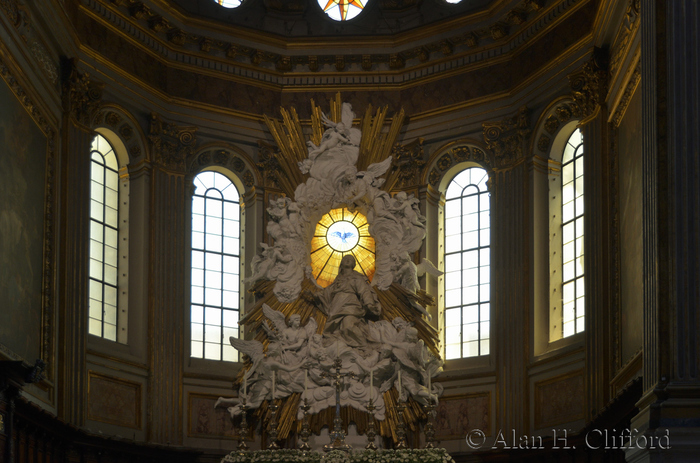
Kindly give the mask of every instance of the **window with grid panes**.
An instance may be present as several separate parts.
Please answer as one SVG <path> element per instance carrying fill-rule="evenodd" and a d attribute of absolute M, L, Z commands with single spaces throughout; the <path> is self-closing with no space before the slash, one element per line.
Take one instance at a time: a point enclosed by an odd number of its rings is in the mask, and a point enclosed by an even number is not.
<path fill-rule="evenodd" d="M 484 168 L 470 167 L 457 174 L 449 184 L 445 194 L 444 253 L 445 343 L 445 359 L 451 359 L 489 355 L 490 325 L 490 199 L 487 187 L 488 175 Z"/>
<path fill-rule="evenodd" d="M 113 341 L 118 341 L 118 277 L 119 211 L 119 168 L 116 155 L 112 146 L 103 136 L 97 135 L 92 142 L 91 151 L 90 223 L 89 266 L 89 308 L 88 333 Z"/>
<path fill-rule="evenodd" d="M 584 331 L 584 303 L 585 299 L 584 286 L 584 188 L 583 181 L 584 169 L 583 164 L 584 158 L 583 139 L 580 130 L 576 129 L 570 137 L 564 149 L 562 160 L 562 297 L 562 336 L 566 337 Z"/>
<path fill-rule="evenodd" d="M 218 172 L 206 171 L 197 175 L 194 180 L 195 191 L 192 201 L 191 288 L 191 357 L 215 360 L 238 361 L 238 352 L 230 345 L 229 336 L 239 337 L 238 325 L 240 310 L 240 198 L 238 190 L 228 177 Z"/>

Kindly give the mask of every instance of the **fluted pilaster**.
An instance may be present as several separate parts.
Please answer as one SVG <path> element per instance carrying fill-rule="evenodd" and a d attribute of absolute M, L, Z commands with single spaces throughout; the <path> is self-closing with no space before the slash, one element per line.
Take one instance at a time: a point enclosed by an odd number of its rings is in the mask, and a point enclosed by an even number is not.
<path fill-rule="evenodd" d="M 700 431 L 700 379 L 698 375 L 700 367 L 700 247 L 700 157 L 700 135 L 697 129 L 697 121 L 700 114 L 698 74 L 700 70 L 700 52 L 697 46 L 700 5 L 694 0 L 665 1 L 642 0 L 642 133 L 644 197 L 643 201 L 644 291 L 644 384 L 645 394 L 639 403 L 640 411 L 632 425 L 649 436 L 669 435 L 671 449 L 631 449 L 626 452 L 627 461 L 643 462 L 662 461 L 696 461 L 700 445 L 697 436 Z"/>
<path fill-rule="evenodd" d="M 498 291 L 492 290 L 492 343 L 491 351 L 495 358 L 498 379 L 497 386 L 499 408 L 496 421 L 501 429 L 514 429 L 520 433 L 528 432 L 527 425 L 526 406 L 529 402 L 528 384 L 526 367 L 528 363 L 529 349 L 527 335 L 529 331 L 529 291 L 527 285 L 528 265 L 524 250 L 526 241 L 524 203 L 521 199 L 525 190 L 526 164 L 521 163 L 511 169 L 494 173 L 490 188 L 491 194 L 492 260 L 492 266 L 499 272 L 492 272 L 492 287 Z"/>
<path fill-rule="evenodd" d="M 62 128 L 62 143 L 59 169 L 61 186 L 60 197 L 61 222 L 59 226 L 60 236 L 59 279 L 58 287 L 63 291 L 59 296 L 59 307 L 58 358 L 60 362 L 58 369 L 58 414 L 60 418 L 76 426 L 84 425 L 87 391 L 85 362 L 87 333 L 90 196 L 90 148 L 94 134 L 89 125 L 101 99 L 102 86 L 92 81 L 87 73 L 80 73 L 74 61 L 64 61 L 63 96 L 64 114 Z"/>
<path fill-rule="evenodd" d="M 152 114 L 149 138 L 154 164 L 151 187 L 151 208 L 150 215 L 152 222 L 150 245 L 149 349 L 148 416 L 148 439 L 153 443 L 176 445 L 182 444 L 182 379 L 184 356 L 184 324 L 186 308 L 185 295 L 186 271 L 185 266 L 187 245 L 186 232 L 187 210 L 186 206 L 187 190 L 185 180 L 185 159 L 193 153 L 196 140 L 194 128 L 177 126 L 162 122 L 158 115 Z"/>

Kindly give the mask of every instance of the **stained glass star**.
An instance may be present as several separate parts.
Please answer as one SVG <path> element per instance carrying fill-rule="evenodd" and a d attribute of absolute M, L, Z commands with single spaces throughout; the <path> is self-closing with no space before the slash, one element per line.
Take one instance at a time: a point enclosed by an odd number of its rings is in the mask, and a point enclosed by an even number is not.
<path fill-rule="evenodd" d="M 333 19 L 344 21 L 348 19 L 351 19 L 361 12 L 364 7 L 362 0 L 319 0 L 319 5 L 321 5 L 324 11 Z M 338 12 L 333 11 L 337 8 Z"/>

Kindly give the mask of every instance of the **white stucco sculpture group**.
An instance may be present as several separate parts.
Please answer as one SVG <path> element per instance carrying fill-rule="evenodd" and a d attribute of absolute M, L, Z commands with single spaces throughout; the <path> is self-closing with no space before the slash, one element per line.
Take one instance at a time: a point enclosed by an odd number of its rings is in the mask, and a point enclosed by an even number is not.
<path fill-rule="evenodd" d="M 308 158 L 298 164 L 301 171 L 310 175 L 307 181 L 296 188 L 294 201 L 285 197 L 271 202 L 267 210 L 269 215 L 268 234 L 274 241 L 273 247 L 261 243 L 262 252 L 252 261 L 253 273 L 245 282 L 250 284 L 260 279 L 275 280 L 274 293 L 281 302 L 292 302 L 298 297 L 305 277 L 313 279 L 310 267 L 310 242 L 317 223 L 324 214 L 335 208 L 346 207 L 352 211 L 358 210 L 367 217 L 370 233 L 375 240 L 376 252 L 376 272 L 371 284 L 385 291 L 394 281 L 413 291 L 417 290 L 417 278 L 421 271 L 437 272 L 434 266 L 426 264 L 422 269 L 413 264 L 411 255 L 421 247 L 425 234 L 425 217 L 421 215 L 417 198 L 402 192 L 392 197 L 380 188 L 385 180 L 380 178 L 391 166 L 391 157 L 368 167 L 366 171 L 358 172 L 356 166 L 362 132 L 352 126 L 354 114 L 349 103 L 342 105 L 342 122 L 334 123 L 324 116 L 327 128 L 319 145 L 309 142 Z"/>
<path fill-rule="evenodd" d="M 356 167 L 362 133 L 351 125 L 355 115 L 348 103 L 342 105 L 342 122 L 335 123 L 324 116 L 325 132 L 319 145 L 308 142 L 308 158 L 298 164 L 301 171 L 309 174 L 308 180 L 296 188 L 294 200 L 285 197 L 271 201 L 267 211 L 270 218 L 267 229 L 274 245 L 261 244 L 261 253 L 252 260 L 251 276 L 244 283 L 251 284 L 261 279 L 275 280 L 273 293 L 280 302 L 291 303 L 299 297 L 304 277 L 313 280 L 310 263 L 311 241 L 317 222 L 332 209 L 343 207 L 363 213 L 367 218 L 376 249 L 376 269 L 371 285 L 364 275 L 355 270 L 355 258 L 346 254 L 341 261 L 338 276 L 329 286 L 313 293 L 316 306 L 328 318 L 321 334 L 313 317 L 301 327 L 301 316 L 292 314 L 287 321 L 283 314 L 265 305 L 262 310 L 267 319 L 263 324 L 269 343 L 266 352 L 261 342 L 229 339 L 235 348 L 250 357 L 252 365 L 245 374 L 239 393 L 249 408 L 256 408 L 267 399 L 286 397 L 295 392 L 307 399 L 313 414 L 335 404 L 335 382 L 330 378 L 336 359 L 340 359 L 344 376 L 339 402 L 364 411 L 371 396 L 376 407 L 375 418 L 382 420 L 386 414 L 382 394 L 394 386 L 404 398 L 411 397 L 420 403 L 435 402 L 442 391 L 440 384 L 431 384 L 431 379 L 441 371 L 442 361 L 430 352 L 419 337 L 416 328 L 401 318 L 386 320 L 374 289 L 387 290 L 394 282 L 414 293 L 418 288 L 418 277 L 423 272 L 440 273 L 427 260 L 416 266 L 410 256 L 421 247 L 425 234 L 425 217 L 421 215 L 417 198 L 402 192 L 392 197 L 380 188 L 385 180 L 380 178 L 391 166 L 391 156 L 359 173 Z M 232 416 L 239 413 L 239 399 L 220 398 L 216 406 L 227 406 Z M 428 317 L 424 308 L 414 302 L 414 309 Z"/>
<path fill-rule="evenodd" d="M 411 324 L 398 317 L 391 322 L 380 319 L 382 309 L 372 289 L 364 276 L 353 270 L 356 262 L 350 254 L 342 259 L 340 273 L 333 283 L 318 294 L 319 307 L 328 317 L 322 334 L 317 334 L 317 323 L 312 317 L 301 327 L 299 315 L 293 314 L 286 321 L 283 314 L 265 305 L 262 310 L 267 318 L 263 323 L 269 342 L 266 353 L 261 342 L 255 340 L 247 341 L 230 338 L 231 344 L 242 353 L 250 357 L 253 365 L 245 374 L 239 393 L 239 399 L 219 399 L 216 406 L 226 406 L 233 417 L 240 412 L 240 398 L 245 398 L 247 407 L 258 408 L 264 400 L 281 399 L 295 392 L 307 399 L 313 414 L 335 404 L 335 384 L 332 378 L 336 359 L 340 359 L 344 379 L 341 387 L 340 404 L 365 411 L 371 395 L 376 407 L 375 417 L 380 420 L 385 419 L 385 407 L 382 394 L 391 388 L 396 388 L 404 399 L 410 397 L 422 404 L 435 403 L 442 390 L 441 385 L 430 380 L 442 371 L 442 360 L 431 354 Z"/>

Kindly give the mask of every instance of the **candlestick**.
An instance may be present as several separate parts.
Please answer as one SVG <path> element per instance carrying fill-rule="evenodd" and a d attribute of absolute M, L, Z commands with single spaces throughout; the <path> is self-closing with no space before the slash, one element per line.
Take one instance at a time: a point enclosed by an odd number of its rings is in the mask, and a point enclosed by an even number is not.
<path fill-rule="evenodd" d="M 300 433 L 302 443 L 299 445 L 299 449 L 305 452 L 311 450 L 310 444 L 308 442 L 309 437 L 311 434 L 309 426 L 308 412 L 311 407 L 308 405 L 308 401 L 305 397 L 301 409 L 303 410 L 304 416 L 303 414 L 302 430 Z"/>
<path fill-rule="evenodd" d="M 247 374 L 244 375 L 243 390 L 243 396 L 246 396 L 247 390 Z"/>
<path fill-rule="evenodd" d="M 399 370 L 398 373 L 398 386 L 399 400 L 400 400 L 402 393 L 402 387 L 401 374 L 401 370 Z"/>
<path fill-rule="evenodd" d="M 248 431 L 248 427 L 247 423 L 246 412 L 247 408 L 244 395 L 240 405 L 241 415 L 241 422 L 238 439 L 239 443 L 237 448 L 241 454 L 247 451 L 248 447 L 245 441 Z"/>
<path fill-rule="evenodd" d="M 401 401 L 400 395 L 397 401 L 396 407 L 398 419 L 396 434 L 398 438 L 398 441 L 395 446 L 395 449 L 407 449 L 406 432 L 404 416 L 404 411 L 406 407 L 405 403 Z"/>
<path fill-rule="evenodd" d="M 427 421 L 425 427 L 425 435 L 426 443 L 425 448 L 430 449 L 435 448 L 435 431 L 433 423 L 435 406 L 430 398 L 428 404 L 423 406 L 426 411 Z"/>
<path fill-rule="evenodd" d="M 368 442 L 365 448 L 369 450 L 377 450 L 377 446 L 375 442 L 376 433 L 374 427 L 374 411 L 376 408 L 373 404 L 371 397 L 368 404 L 367 409 L 369 413 L 368 422 L 367 438 Z"/>

